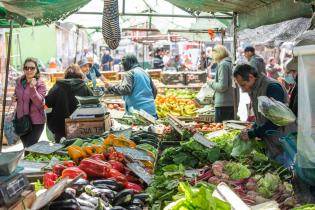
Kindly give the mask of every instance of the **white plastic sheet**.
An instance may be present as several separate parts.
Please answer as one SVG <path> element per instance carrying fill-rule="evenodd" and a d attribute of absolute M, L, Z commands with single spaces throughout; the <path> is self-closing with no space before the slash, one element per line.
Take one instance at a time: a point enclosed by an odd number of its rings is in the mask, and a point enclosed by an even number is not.
<path fill-rule="evenodd" d="M 297 147 L 298 151 L 297 156 L 298 166 L 305 168 L 315 168 L 315 103 L 315 45 L 311 46 L 313 47 L 307 46 L 298 47 L 294 49 L 294 55 L 298 55 L 298 72 L 299 76 L 298 103 L 299 104 L 298 111 L 298 132 Z"/>

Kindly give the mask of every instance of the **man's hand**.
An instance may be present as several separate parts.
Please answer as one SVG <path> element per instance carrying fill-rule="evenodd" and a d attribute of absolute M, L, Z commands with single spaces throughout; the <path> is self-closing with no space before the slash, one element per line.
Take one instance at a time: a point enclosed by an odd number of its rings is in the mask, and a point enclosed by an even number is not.
<path fill-rule="evenodd" d="M 244 141 L 248 141 L 249 139 L 248 133 L 247 129 L 245 129 L 241 131 L 240 135 L 240 139 Z"/>
<path fill-rule="evenodd" d="M 108 88 L 110 84 L 109 83 L 108 81 L 103 81 L 104 83 L 105 88 Z"/>

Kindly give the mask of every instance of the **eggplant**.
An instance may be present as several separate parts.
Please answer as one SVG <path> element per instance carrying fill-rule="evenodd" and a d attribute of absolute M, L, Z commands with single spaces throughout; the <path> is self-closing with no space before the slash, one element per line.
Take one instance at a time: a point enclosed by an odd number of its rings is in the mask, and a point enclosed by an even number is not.
<path fill-rule="evenodd" d="M 76 198 L 76 199 L 81 207 L 82 206 L 83 206 L 91 208 L 96 208 L 96 205 L 92 204 L 94 203 L 91 203 L 88 201 L 78 198 Z"/>
<path fill-rule="evenodd" d="M 61 200 L 52 202 L 49 206 L 49 210 L 73 210 L 71 209 L 75 210 L 80 209 L 80 207 L 77 201 L 75 200 L 77 199 L 67 199 L 65 200 Z"/>
<path fill-rule="evenodd" d="M 105 194 L 107 198 L 108 197 L 112 198 L 115 197 L 115 192 L 109 189 L 100 189 L 95 187 L 91 185 L 87 185 L 86 187 L 85 185 L 85 189 L 84 187 L 86 193 L 92 196 L 97 196 L 97 197 L 101 195 L 101 194 Z"/>
<path fill-rule="evenodd" d="M 95 197 L 93 197 L 87 194 L 88 193 L 83 193 L 78 197 L 81 199 L 90 203 L 91 203 L 96 206 L 98 205 L 98 199 Z"/>
<path fill-rule="evenodd" d="M 80 210 L 95 210 L 95 208 L 91 208 L 86 206 L 80 206 Z"/>
<path fill-rule="evenodd" d="M 144 207 L 144 203 L 141 199 L 137 198 L 134 198 L 132 202 L 132 205 L 134 205 L 138 206 L 142 208 Z"/>
<path fill-rule="evenodd" d="M 135 200 L 136 198 L 141 200 L 141 201 L 145 203 L 146 202 L 147 202 L 149 198 L 149 194 L 147 193 L 138 193 L 140 194 L 135 194 L 134 196 Z"/>
<path fill-rule="evenodd" d="M 131 205 L 126 207 L 127 209 L 128 210 L 140 210 L 144 209 L 136 205 Z"/>
<path fill-rule="evenodd" d="M 72 192 L 66 191 L 65 192 L 61 192 L 63 193 L 57 198 L 52 202 L 67 200 L 74 199 L 75 199 L 75 198 Z"/>
<path fill-rule="evenodd" d="M 74 199 L 76 195 L 76 190 L 72 188 L 66 188 L 65 190 L 65 194 L 66 193 L 73 196 Z"/>
<path fill-rule="evenodd" d="M 110 189 L 115 191 L 119 191 L 123 189 L 123 186 L 115 181 L 110 179 L 104 179 L 100 180 L 95 180 L 91 182 L 92 185 L 98 188 L 101 188 L 105 186 Z"/>
<path fill-rule="evenodd" d="M 111 210 L 128 210 L 126 208 L 119 206 L 115 206 L 111 208 L 109 209 Z"/>
<path fill-rule="evenodd" d="M 134 194 L 133 190 L 132 190 L 127 189 L 123 190 L 116 195 L 114 201 L 114 205 L 117 206 L 124 205 L 122 206 L 127 205 L 128 205 L 132 202 L 134 198 Z"/>

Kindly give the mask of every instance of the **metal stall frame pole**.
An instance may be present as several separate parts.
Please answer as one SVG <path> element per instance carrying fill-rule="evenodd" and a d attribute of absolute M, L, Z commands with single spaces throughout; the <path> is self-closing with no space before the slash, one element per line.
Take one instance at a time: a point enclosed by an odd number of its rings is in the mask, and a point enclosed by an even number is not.
<path fill-rule="evenodd" d="M 236 57 L 237 41 L 237 13 L 235 12 L 233 12 L 233 45 L 233 69 L 236 61 Z M 234 116 L 234 120 L 238 119 L 237 118 L 238 104 L 237 105 L 238 101 L 237 99 L 240 98 L 236 96 L 238 96 L 238 90 L 237 85 L 233 82 L 235 87 L 233 89 L 233 98 Z"/>
<path fill-rule="evenodd" d="M 7 55 L 6 64 L 5 82 L 4 87 L 3 97 L 1 122 L 1 126 L 0 141 L 0 153 L 2 152 L 2 148 L 4 131 L 4 123 L 5 115 L 6 99 L 7 95 L 8 79 L 9 70 L 11 53 L 12 34 L 13 28 L 13 20 L 10 20 L 10 27 L 9 38 Z"/>
<path fill-rule="evenodd" d="M 75 52 L 74 63 L 75 63 L 79 62 L 77 60 L 77 56 L 78 52 L 76 51 L 78 51 L 78 47 L 79 35 L 80 29 L 78 25 L 76 25 L 77 29 L 76 31 L 77 37 L 76 41 Z M 80 57 L 79 59 L 81 59 Z"/>

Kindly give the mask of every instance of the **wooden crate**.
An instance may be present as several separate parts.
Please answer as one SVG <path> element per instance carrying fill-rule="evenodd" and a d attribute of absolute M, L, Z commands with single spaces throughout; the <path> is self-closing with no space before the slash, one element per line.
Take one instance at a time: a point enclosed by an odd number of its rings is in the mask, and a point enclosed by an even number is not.
<path fill-rule="evenodd" d="M 107 115 L 103 117 L 94 118 L 74 119 L 68 119 L 70 118 L 65 119 L 66 138 L 87 137 L 98 135 L 100 135 L 111 128 L 111 119 L 109 115 Z"/>
<path fill-rule="evenodd" d="M 105 78 L 105 79 L 114 81 L 119 80 L 119 76 L 118 72 L 112 71 L 102 71 L 101 73 Z"/>
<path fill-rule="evenodd" d="M 160 82 L 161 78 L 161 69 L 151 69 L 153 70 L 149 70 L 147 71 L 151 78 L 154 79 L 159 80 Z"/>
<path fill-rule="evenodd" d="M 33 203 L 35 202 L 36 198 L 36 192 L 33 190 L 27 190 L 23 192 L 20 199 L 11 206 L 9 207 L 4 207 L 6 206 L 0 207 L 0 210 L 26 210 L 31 208 Z"/>

